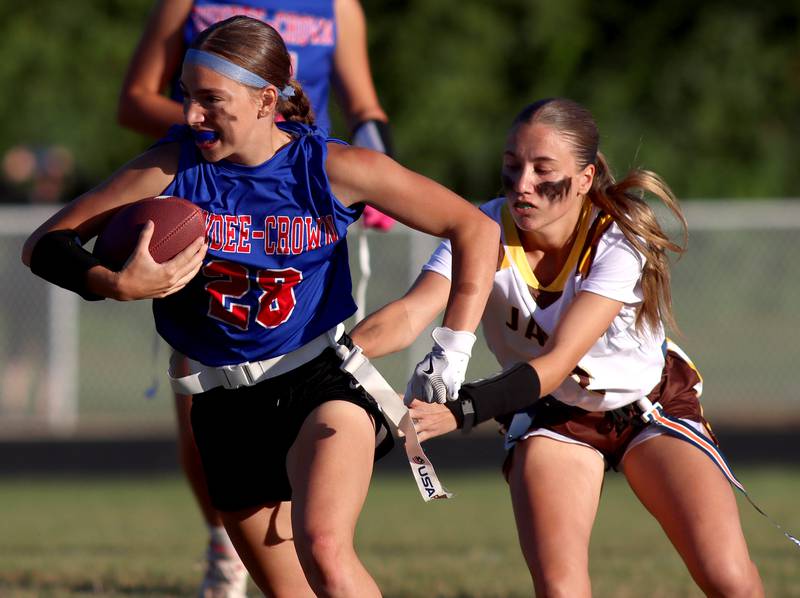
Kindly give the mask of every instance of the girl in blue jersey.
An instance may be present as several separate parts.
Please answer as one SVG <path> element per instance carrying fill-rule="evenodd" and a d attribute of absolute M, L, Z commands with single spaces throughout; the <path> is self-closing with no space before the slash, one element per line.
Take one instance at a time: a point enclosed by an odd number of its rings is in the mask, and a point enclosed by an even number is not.
<path fill-rule="evenodd" d="M 339 324 L 353 313 L 345 238 L 347 226 L 357 219 L 366 201 L 416 229 L 450 239 L 455 256 L 453 289 L 435 350 L 427 359 L 446 382 L 448 396 L 456 395 L 491 282 L 499 234 L 497 226 L 467 202 L 432 181 L 407 170 L 380 153 L 332 142 L 309 123 L 309 106 L 301 87 L 290 79 L 290 58 L 281 38 L 272 27 L 249 17 L 236 17 L 217 24 L 200 36 L 186 56 L 181 77 L 186 125 L 118 171 L 109 180 L 72 202 L 35 231 L 24 245 L 23 260 L 38 275 L 90 298 L 153 299 L 157 329 L 175 349 L 188 357 L 188 370 L 171 372 L 187 392 L 195 394 L 192 423 L 213 501 L 242 559 L 261 590 L 272 596 L 379 596 L 379 590 L 353 550 L 353 533 L 366 493 L 385 421 L 373 401 L 344 374 L 332 345 L 349 342 Z M 200 238 L 169 262 L 155 264 L 147 249 L 153 225 L 146 226 L 133 254 L 119 273 L 103 267 L 80 244 L 96 235 L 116 207 L 165 192 L 183 195 L 206 210 L 209 239 Z M 426 390 L 431 381 L 423 376 L 411 383 Z M 287 122 L 275 122 L 279 112 Z"/>
<path fill-rule="evenodd" d="M 292 60 L 293 77 L 299 81 L 315 115 L 315 125 L 322 129 L 329 128 L 328 103 L 330 88 L 334 88 L 343 115 L 353 134 L 353 144 L 391 154 L 388 119 L 379 101 L 371 76 L 367 51 L 366 20 L 358 0 L 221 0 L 157 0 L 132 59 L 121 90 L 118 109 L 118 122 L 132 130 L 159 138 L 165 135 L 171 125 L 183 122 L 182 95 L 179 87 L 180 69 L 185 50 L 204 29 L 213 24 L 237 14 L 244 14 L 271 24 L 283 37 Z M 191 395 L 175 394 L 175 403 L 180 461 L 209 530 L 207 561 L 202 593 L 213 589 L 216 598 L 225 587 L 225 598 L 241 596 L 247 576 L 222 527 L 221 519 L 211 504 L 190 423 Z M 388 229 L 394 220 L 367 205 L 360 221 L 366 227 Z M 163 94 L 167 83 L 171 88 L 169 97 Z"/>

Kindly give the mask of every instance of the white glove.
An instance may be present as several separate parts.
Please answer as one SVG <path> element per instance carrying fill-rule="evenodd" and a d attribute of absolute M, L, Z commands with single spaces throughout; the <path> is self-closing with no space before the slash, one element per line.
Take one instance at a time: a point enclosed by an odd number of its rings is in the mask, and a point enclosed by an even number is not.
<path fill-rule="evenodd" d="M 472 347 L 476 339 L 475 335 L 466 331 L 455 331 L 445 327 L 436 327 L 432 333 L 434 345 L 430 353 L 417 365 L 407 386 L 405 398 L 406 404 L 415 398 L 431 403 L 435 402 L 443 403 L 456 400 L 461 385 L 464 381 Z"/>

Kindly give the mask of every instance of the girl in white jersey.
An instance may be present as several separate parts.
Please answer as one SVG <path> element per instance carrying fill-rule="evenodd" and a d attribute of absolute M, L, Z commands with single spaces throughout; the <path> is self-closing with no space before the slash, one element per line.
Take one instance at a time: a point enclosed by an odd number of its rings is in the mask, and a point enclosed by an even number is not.
<path fill-rule="evenodd" d="M 457 399 L 441 406 L 414 392 L 406 392 L 421 440 L 496 417 L 506 427 L 509 452 L 505 465 L 521 545 L 537 595 L 589 596 L 588 547 L 606 467 L 621 468 L 636 495 L 661 524 L 703 592 L 716 596 L 762 596 L 763 587 L 744 540 L 733 490 L 713 461 L 692 445 L 643 423 L 637 401 L 646 397 L 661 403 L 664 411 L 715 442 L 698 401 L 703 381 L 685 354 L 665 338 L 663 322 L 673 326 L 667 252 L 684 250 L 667 238 L 642 196 L 645 191 L 663 201 L 686 227 L 674 195 L 656 174 L 638 169 L 616 183 L 598 146 L 600 135 L 589 111 L 567 99 L 546 99 L 527 106 L 514 120 L 503 155 L 502 176 L 505 196 L 484 204 L 483 211 L 501 225 L 502 235 L 494 284 L 482 321 L 486 341 L 504 370 L 500 376 L 462 386 Z M 410 292 L 363 321 L 353 332 L 353 340 L 373 357 L 406 347 L 446 304 L 453 258 L 446 241 L 437 249 Z M 419 364 L 417 374 L 438 375 L 435 362 Z"/>

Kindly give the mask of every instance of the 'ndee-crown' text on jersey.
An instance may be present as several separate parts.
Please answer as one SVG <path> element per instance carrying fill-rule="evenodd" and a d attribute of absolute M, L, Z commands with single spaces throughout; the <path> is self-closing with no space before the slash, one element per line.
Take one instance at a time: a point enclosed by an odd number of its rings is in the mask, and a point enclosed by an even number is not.
<path fill-rule="evenodd" d="M 647 395 L 660 380 L 664 364 L 664 329 L 636 331 L 635 326 L 636 309 L 643 299 L 640 280 L 645 258 L 630 244 L 610 217 L 599 212 L 588 202 L 584 205 L 573 247 L 560 274 L 548 285 L 541 284 L 531 269 L 504 198 L 498 198 L 483 205 L 480 209 L 501 225 L 503 254 L 482 319 L 482 329 L 488 345 L 503 370 L 520 361 L 527 361 L 543 353 L 545 345 L 564 313 L 579 292 L 592 292 L 622 302 L 623 307 L 608 329 L 579 361 L 574 371 L 552 394 L 558 400 L 590 411 L 615 409 Z M 452 259 L 449 244 L 445 240 L 423 268 L 450 277 Z"/>
<path fill-rule="evenodd" d="M 158 332 L 173 348 L 206 365 L 220 366 L 264 359 L 291 352 L 351 316 L 357 307 L 353 301 L 345 229 L 360 216 L 361 207 L 346 208 L 333 196 L 324 167 L 328 140 L 318 129 L 297 123 L 282 122 L 277 125 L 294 139 L 261 166 L 246 166 L 222 160 L 213 164 L 204 160 L 185 128 L 175 128 L 163 142 L 181 142 L 180 161 L 176 177 L 163 193 L 188 199 L 205 211 L 209 248 L 200 273 L 180 292 L 152 303 Z"/>

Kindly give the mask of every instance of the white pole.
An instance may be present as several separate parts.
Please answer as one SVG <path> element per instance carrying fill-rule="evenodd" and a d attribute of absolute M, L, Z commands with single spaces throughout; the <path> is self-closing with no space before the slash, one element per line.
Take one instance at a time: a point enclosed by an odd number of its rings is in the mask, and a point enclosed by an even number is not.
<path fill-rule="evenodd" d="M 355 317 L 355 323 L 361 322 L 366 315 L 367 288 L 371 276 L 370 253 L 367 235 L 367 230 L 362 221 L 357 224 L 358 258 L 360 273 L 360 277 L 357 285 L 356 296 L 357 311 Z"/>
<path fill-rule="evenodd" d="M 79 314 L 79 300 L 77 295 L 54 285 L 48 285 L 48 335 L 46 384 L 48 401 L 47 422 L 50 429 L 56 434 L 67 435 L 74 433 L 78 422 L 78 398 L 79 336 L 78 322 Z"/>

